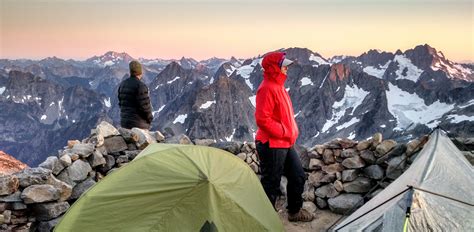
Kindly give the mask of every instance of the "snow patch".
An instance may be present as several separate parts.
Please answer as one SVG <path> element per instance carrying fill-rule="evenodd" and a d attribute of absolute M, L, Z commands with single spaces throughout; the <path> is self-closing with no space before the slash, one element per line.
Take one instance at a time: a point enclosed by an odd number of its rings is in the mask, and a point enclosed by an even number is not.
<path fill-rule="evenodd" d="M 459 106 L 457 106 L 461 109 L 468 107 L 474 104 L 474 99 L 473 99 L 468 102 Z"/>
<path fill-rule="evenodd" d="M 362 103 L 365 98 L 369 93 L 355 85 L 352 88 L 350 85 L 346 85 L 344 96 L 341 100 L 334 103 L 332 107 L 332 118 L 329 120 L 327 120 L 322 129 L 322 132 L 325 132 L 334 125 L 338 123 L 338 122 L 345 114 L 346 110 L 352 108 L 352 110 L 349 115 L 352 115 L 357 107 L 362 104 Z"/>
<path fill-rule="evenodd" d="M 256 95 L 252 95 L 254 96 L 249 97 L 249 99 L 251 103 L 255 108 L 256 106 Z"/>
<path fill-rule="evenodd" d="M 394 59 L 398 64 L 399 68 L 396 72 L 397 79 L 405 79 L 410 80 L 414 82 L 417 82 L 420 76 L 423 72 L 424 71 L 420 69 L 416 66 L 404 55 L 395 55 Z M 407 72 L 404 72 L 406 68 Z"/>
<path fill-rule="evenodd" d="M 43 120 L 47 119 L 47 116 L 46 115 L 42 115 L 41 118 L 41 120 Z"/>
<path fill-rule="evenodd" d="M 302 112 L 300 111 L 294 115 L 295 118 Z"/>
<path fill-rule="evenodd" d="M 2 95 L 6 89 L 6 87 L 0 87 L 0 95 Z"/>
<path fill-rule="evenodd" d="M 348 139 L 352 139 L 351 140 L 355 139 L 355 135 L 356 137 L 355 132 L 351 132 L 349 136 L 348 135 Z"/>
<path fill-rule="evenodd" d="M 228 142 L 232 141 L 233 137 L 235 133 L 236 129 L 234 128 L 232 133 L 229 137 L 225 137 L 226 141 Z"/>
<path fill-rule="evenodd" d="M 328 71 L 328 72 L 321 83 L 321 86 L 320 84 L 319 89 L 321 89 L 325 81 L 329 75 L 330 71 Z"/>
<path fill-rule="evenodd" d="M 309 77 L 303 77 L 301 80 L 301 86 L 304 86 L 309 85 L 313 86 L 314 84 Z"/>
<path fill-rule="evenodd" d="M 239 75 L 245 79 L 245 83 L 250 87 L 250 89 L 254 90 L 254 88 L 252 84 L 248 79 L 250 78 L 250 75 L 253 71 L 256 65 L 260 63 L 262 59 L 254 59 L 251 64 L 242 66 L 233 70 L 236 70 L 236 74 Z"/>
<path fill-rule="evenodd" d="M 173 122 L 173 124 L 175 124 L 179 122 L 179 123 L 184 124 L 185 121 L 187 117 L 187 114 L 181 114 L 183 115 L 179 115 Z"/>
<path fill-rule="evenodd" d="M 178 76 L 177 76 L 172 80 L 167 82 L 167 84 L 170 84 L 174 82 L 179 79 L 181 78 Z"/>
<path fill-rule="evenodd" d="M 386 64 L 379 68 L 371 66 L 368 66 L 363 69 L 364 72 L 372 76 L 379 78 L 379 79 L 383 79 L 383 76 L 385 72 L 388 67 L 388 66 L 391 62 L 392 61 L 388 61 Z"/>
<path fill-rule="evenodd" d="M 152 114 L 154 117 L 155 115 L 156 114 L 157 114 L 163 110 L 166 105 L 164 105 L 160 107 L 157 111 L 153 111 Z"/>
<path fill-rule="evenodd" d="M 212 104 L 216 103 L 216 101 L 207 101 L 207 102 L 201 105 L 200 108 L 201 109 L 205 109 L 209 108 Z"/>
<path fill-rule="evenodd" d="M 110 97 L 106 98 L 104 98 L 104 103 L 107 108 L 110 108 L 111 106 Z"/>
<path fill-rule="evenodd" d="M 380 125 L 381 128 L 386 128 L 386 127 L 385 123 L 384 125 Z"/>
<path fill-rule="evenodd" d="M 349 121 L 345 123 L 343 123 L 343 124 L 336 127 L 336 130 L 340 130 L 344 128 L 346 128 L 354 124 L 359 122 L 360 120 L 355 117 L 353 118 Z"/>
<path fill-rule="evenodd" d="M 474 116 L 458 115 L 449 115 L 447 119 L 451 121 L 453 123 L 459 123 L 463 121 L 474 121 Z"/>
<path fill-rule="evenodd" d="M 314 61 L 318 63 L 318 65 L 313 65 L 313 67 L 317 67 L 319 65 L 330 65 L 330 63 L 329 63 L 321 57 L 319 56 L 317 56 L 313 54 L 311 54 L 309 58 L 310 61 Z"/>
<path fill-rule="evenodd" d="M 454 105 L 450 105 L 445 103 L 441 103 L 439 100 L 435 102 L 430 105 L 426 105 L 423 99 L 419 97 L 416 93 L 411 94 L 402 90 L 396 86 L 389 82 L 389 89 L 386 93 L 387 97 L 388 110 L 396 119 L 398 128 L 405 128 L 412 123 L 424 124 L 433 129 L 435 125 L 433 123 L 427 124 L 436 119 L 440 118 L 446 113 L 450 111 L 454 108 Z"/>
<path fill-rule="evenodd" d="M 103 63 L 103 66 L 111 66 L 115 64 L 114 61 L 107 61 Z"/>

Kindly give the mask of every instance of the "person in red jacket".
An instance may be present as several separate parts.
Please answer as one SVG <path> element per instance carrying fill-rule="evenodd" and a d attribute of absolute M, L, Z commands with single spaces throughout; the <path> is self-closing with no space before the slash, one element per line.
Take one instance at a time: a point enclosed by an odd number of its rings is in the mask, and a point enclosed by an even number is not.
<path fill-rule="evenodd" d="M 285 175 L 288 180 L 287 188 L 288 210 L 288 217 L 289 221 L 310 221 L 314 218 L 310 213 L 302 208 L 302 195 L 306 176 L 303 169 L 297 152 L 293 147 L 298 136 L 298 129 L 295 119 L 291 100 L 284 86 L 287 76 L 288 66 L 294 62 L 285 58 L 285 53 L 281 52 L 274 52 L 266 55 L 262 61 L 262 66 L 264 70 L 264 78 L 257 91 L 256 98 L 256 108 L 255 117 L 258 128 L 255 139 L 262 173 L 261 183 L 269 199 L 274 206 L 277 198 L 281 194 L 280 189 L 281 176 Z"/>

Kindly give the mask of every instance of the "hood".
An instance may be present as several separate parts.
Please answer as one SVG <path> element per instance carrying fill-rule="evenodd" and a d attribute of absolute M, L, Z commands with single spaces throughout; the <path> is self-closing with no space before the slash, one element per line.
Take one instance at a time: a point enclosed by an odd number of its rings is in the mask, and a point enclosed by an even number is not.
<path fill-rule="evenodd" d="M 279 65 L 280 61 L 282 61 L 285 57 L 285 53 L 283 52 L 273 52 L 266 55 L 265 56 L 262 61 L 262 67 L 264 70 L 264 80 L 275 82 L 283 86 L 285 81 L 286 81 L 287 75 L 283 74 Z"/>

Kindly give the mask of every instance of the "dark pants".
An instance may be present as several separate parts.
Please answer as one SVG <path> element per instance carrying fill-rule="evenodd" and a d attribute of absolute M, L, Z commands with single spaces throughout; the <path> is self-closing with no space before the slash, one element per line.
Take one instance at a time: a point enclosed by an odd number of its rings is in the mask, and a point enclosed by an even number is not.
<path fill-rule="evenodd" d="M 268 142 L 264 144 L 258 141 L 256 143 L 257 152 L 260 160 L 260 166 L 262 174 L 261 182 L 264 189 L 273 206 L 275 206 L 276 198 L 281 195 L 280 186 L 281 176 L 284 175 L 288 178 L 287 191 L 288 206 L 287 208 L 289 213 L 297 213 L 302 206 L 303 201 L 302 198 L 302 194 L 304 190 L 305 177 L 306 177 L 298 155 L 294 148 L 269 148 L 269 144 Z"/>

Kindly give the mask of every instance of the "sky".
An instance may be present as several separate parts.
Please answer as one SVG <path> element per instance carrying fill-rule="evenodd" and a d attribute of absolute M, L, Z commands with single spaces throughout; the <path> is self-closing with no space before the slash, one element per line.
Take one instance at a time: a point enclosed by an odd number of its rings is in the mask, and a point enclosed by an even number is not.
<path fill-rule="evenodd" d="M 472 0 L 286 0 L 174 0 L 63 0 L 0 0 L 0 58 L 16 59 L 20 58 L 39 59 L 54 56 L 66 59 L 86 59 L 109 51 L 126 52 L 133 57 L 175 59 L 185 56 L 200 60 L 212 57 L 231 58 L 251 58 L 279 48 L 305 47 L 327 58 L 337 55 L 359 55 L 371 49 L 394 52 L 398 49 L 404 51 L 418 45 L 427 44 L 443 52 L 448 59 L 458 62 L 474 62 L 474 9 Z"/>

